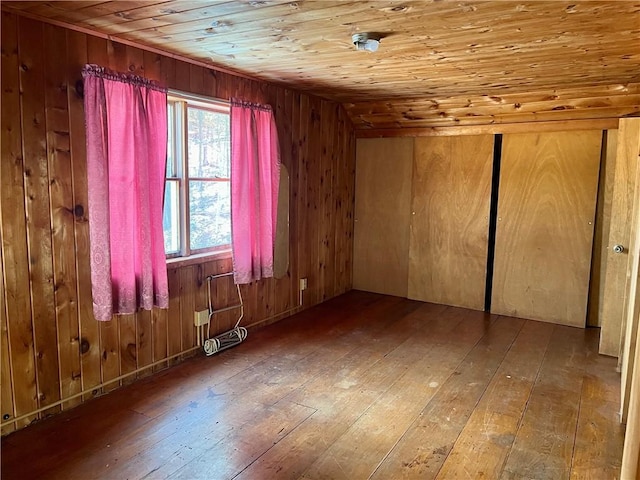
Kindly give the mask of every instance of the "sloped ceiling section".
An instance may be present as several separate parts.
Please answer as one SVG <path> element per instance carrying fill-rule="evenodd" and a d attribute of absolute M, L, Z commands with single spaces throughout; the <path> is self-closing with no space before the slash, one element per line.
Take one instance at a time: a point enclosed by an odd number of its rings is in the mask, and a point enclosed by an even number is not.
<path fill-rule="evenodd" d="M 610 118 L 640 112 L 640 1 L 534 1 L 333 1 L 329 0 L 263 1 L 116 1 L 2 2 L 3 8 L 35 17 L 72 25 L 161 50 L 279 84 L 283 84 L 343 103 L 358 129 L 376 129 L 493 124 L 503 122 L 546 121 L 587 118 Z M 378 52 L 356 51 L 351 42 L 352 33 L 375 32 L 382 37 Z"/>

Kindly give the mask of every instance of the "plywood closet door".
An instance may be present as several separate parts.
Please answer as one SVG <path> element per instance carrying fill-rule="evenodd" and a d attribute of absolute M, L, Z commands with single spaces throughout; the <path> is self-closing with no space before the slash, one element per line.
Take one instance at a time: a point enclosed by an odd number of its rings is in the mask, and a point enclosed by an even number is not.
<path fill-rule="evenodd" d="M 356 179 L 353 272 L 353 288 L 372 292 L 407 297 L 407 279 L 411 198 L 411 185 L 413 154 L 413 138 L 381 138 L 379 139 L 361 139 L 357 140 L 356 161 Z"/>
<path fill-rule="evenodd" d="M 479 310 L 484 310 L 489 215 L 494 137 L 490 135 L 476 136 L 438 137 L 421 137 L 415 139 L 412 211 L 409 262 L 409 298 Z"/>
<path fill-rule="evenodd" d="M 581 327 L 585 325 L 600 156 L 602 131 L 578 131 L 572 132 L 517 134 L 504 135 L 503 140 L 491 312 L 495 313 Z"/>

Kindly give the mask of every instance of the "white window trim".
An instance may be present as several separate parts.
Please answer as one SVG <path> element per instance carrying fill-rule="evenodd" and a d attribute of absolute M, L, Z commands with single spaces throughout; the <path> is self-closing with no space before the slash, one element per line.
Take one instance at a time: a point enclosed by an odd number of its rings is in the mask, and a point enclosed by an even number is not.
<path fill-rule="evenodd" d="M 165 189 L 168 179 L 174 179 L 178 182 L 179 196 L 180 222 L 180 251 L 166 254 L 166 261 L 168 265 L 174 266 L 200 262 L 211 257 L 224 258 L 231 258 L 231 244 L 224 245 L 203 249 L 191 250 L 188 239 L 190 235 L 190 214 L 188 202 L 188 181 L 197 179 L 186 178 L 187 173 L 186 164 L 187 154 L 186 150 L 187 146 L 185 141 L 181 141 L 177 146 L 177 136 L 174 131 L 174 150 L 173 154 L 174 162 L 174 177 L 165 177 Z M 167 102 L 181 103 L 185 106 L 180 115 L 180 120 L 176 119 L 172 126 L 174 128 L 182 128 L 182 139 L 188 138 L 187 123 L 185 119 L 186 105 L 197 107 L 220 113 L 230 114 L 230 102 L 223 100 L 171 89 L 168 89 Z M 181 162 L 175 159 L 178 149 L 182 150 L 180 154 Z"/>

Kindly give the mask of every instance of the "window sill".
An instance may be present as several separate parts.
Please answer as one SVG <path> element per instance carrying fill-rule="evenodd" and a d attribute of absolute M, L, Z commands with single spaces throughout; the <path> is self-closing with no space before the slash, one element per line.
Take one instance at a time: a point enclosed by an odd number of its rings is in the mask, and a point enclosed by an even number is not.
<path fill-rule="evenodd" d="M 225 250 L 213 252 L 209 252 L 192 255 L 188 257 L 180 257 L 168 258 L 166 261 L 167 265 L 167 269 L 175 269 L 196 264 L 219 260 L 228 259 L 232 257 L 232 253 L 230 249 L 229 250 Z"/>

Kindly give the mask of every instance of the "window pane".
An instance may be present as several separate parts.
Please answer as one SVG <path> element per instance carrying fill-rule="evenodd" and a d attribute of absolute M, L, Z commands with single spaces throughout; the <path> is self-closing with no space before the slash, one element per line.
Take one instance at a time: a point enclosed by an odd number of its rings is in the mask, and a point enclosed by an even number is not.
<path fill-rule="evenodd" d="M 230 182 L 202 181 L 189 181 L 190 234 L 190 246 L 192 250 L 221 246 L 231 244 L 230 200 Z"/>
<path fill-rule="evenodd" d="M 167 107 L 168 125 L 167 159 L 166 172 L 166 177 L 176 177 L 175 164 L 175 103 L 168 103 Z"/>
<path fill-rule="evenodd" d="M 163 219 L 164 238 L 165 254 L 174 254 L 180 252 L 180 233 L 179 210 L 179 186 L 178 181 L 173 181 L 169 180 L 166 182 Z"/>
<path fill-rule="evenodd" d="M 225 113 L 219 113 L 195 107 L 188 106 L 188 167 L 189 177 L 196 178 L 229 178 L 230 139 L 229 130 L 229 115 Z"/>

